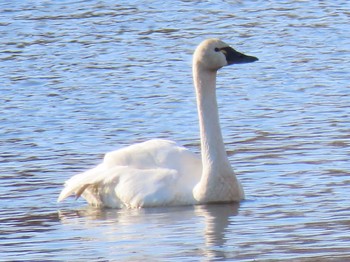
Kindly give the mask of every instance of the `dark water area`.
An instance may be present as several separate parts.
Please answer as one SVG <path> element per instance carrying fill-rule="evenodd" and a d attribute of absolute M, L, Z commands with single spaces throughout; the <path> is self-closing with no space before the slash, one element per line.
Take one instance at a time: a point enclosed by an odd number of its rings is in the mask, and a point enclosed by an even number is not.
<path fill-rule="evenodd" d="M 197 1 L 151 1 L 8 1 L 0 3 L 0 124 L 0 261 L 153 261 L 345 261 L 350 259 L 350 201 L 348 196 L 350 180 L 350 67 L 350 5 L 348 1 Z M 199 153 L 198 121 L 191 72 L 192 53 L 201 40 L 217 36 L 240 51 L 259 57 L 255 64 L 226 68 L 220 71 L 217 85 L 221 125 L 230 161 L 246 192 L 246 200 L 238 205 L 234 204 L 128 210 L 98 209 L 87 206 L 83 200 L 70 200 L 58 205 L 56 200 L 65 180 L 99 163 L 106 152 L 137 142 L 153 138 L 169 138 Z"/>

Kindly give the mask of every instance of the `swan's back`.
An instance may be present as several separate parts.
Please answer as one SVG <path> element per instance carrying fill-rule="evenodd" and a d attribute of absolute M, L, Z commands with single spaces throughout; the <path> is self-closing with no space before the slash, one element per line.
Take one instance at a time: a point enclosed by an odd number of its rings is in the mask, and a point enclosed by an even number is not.
<path fill-rule="evenodd" d="M 176 169 L 180 171 L 187 171 L 193 167 L 193 161 L 199 160 L 198 156 L 194 154 L 184 147 L 178 145 L 173 141 L 158 139 L 153 139 L 145 142 L 132 145 L 106 154 L 103 161 L 106 166 L 131 166 L 140 169 L 165 168 Z M 198 166 L 195 167 L 197 170 Z"/>
<path fill-rule="evenodd" d="M 66 182 L 65 188 L 61 193 L 58 201 L 62 201 L 71 194 L 75 194 L 78 198 L 81 194 L 90 204 L 97 206 L 120 207 L 137 207 L 188 204 L 195 204 L 192 191 L 195 185 L 199 182 L 201 174 L 201 162 L 199 157 L 183 147 L 179 146 L 174 142 L 166 140 L 155 139 L 129 146 L 106 154 L 102 163 L 96 167 L 83 173 L 74 176 Z"/>

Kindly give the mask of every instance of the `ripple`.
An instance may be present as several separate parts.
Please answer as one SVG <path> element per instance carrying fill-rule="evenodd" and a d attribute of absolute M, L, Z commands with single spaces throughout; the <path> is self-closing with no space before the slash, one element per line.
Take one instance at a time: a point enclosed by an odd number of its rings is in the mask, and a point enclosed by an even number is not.
<path fill-rule="evenodd" d="M 58 2 L 38 1 L 9 2 L 1 5 L 0 31 L 1 35 L 0 74 L 2 80 L 0 103 L 1 136 L 0 151 L 0 197 L 1 201 L 0 220 L 2 225 L 1 256 L 4 260 L 102 260 L 168 260 L 172 261 L 215 260 L 265 261 L 282 260 L 312 261 L 325 260 L 344 261 L 350 258 L 348 231 L 350 210 L 348 200 L 350 140 L 348 65 L 349 32 L 347 3 L 340 1 L 331 2 L 267 1 L 261 3 L 236 1 L 206 2 L 180 1 L 176 5 L 165 2 L 92 2 L 66 0 Z M 105 152 L 136 142 L 156 137 L 173 139 L 199 153 L 199 147 L 197 115 L 191 77 L 191 56 L 194 46 L 206 37 L 220 37 L 243 51 L 258 56 L 260 61 L 251 66 L 223 69 L 219 72 L 218 93 L 221 124 L 229 158 L 246 191 L 246 200 L 239 205 L 222 205 L 131 210 L 100 210 L 85 206 L 83 200 L 69 201 L 57 207 L 56 199 L 63 183 L 67 178 L 99 163 Z"/>

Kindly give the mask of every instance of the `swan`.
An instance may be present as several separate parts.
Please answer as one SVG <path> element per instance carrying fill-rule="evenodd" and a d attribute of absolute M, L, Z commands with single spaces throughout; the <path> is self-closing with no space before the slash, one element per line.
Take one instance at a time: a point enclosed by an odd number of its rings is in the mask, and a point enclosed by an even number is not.
<path fill-rule="evenodd" d="M 182 205 L 190 205 L 225 202 L 238 202 L 244 198 L 243 188 L 234 173 L 227 157 L 220 127 L 216 95 L 216 76 L 219 69 L 228 65 L 254 62 L 259 59 L 238 52 L 219 39 L 208 39 L 200 43 L 193 54 L 193 78 L 196 95 L 200 129 L 201 157 L 172 141 L 160 139 L 154 139 L 144 142 L 135 144 L 106 154 L 101 164 L 83 173 L 75 175 L 65 182 L 65 186 L 58 198 L 58 203 L 74 193 L 77 199 L 81 196 L 91 205 L 100 207 L 121 208 L 133 208 Z"/>

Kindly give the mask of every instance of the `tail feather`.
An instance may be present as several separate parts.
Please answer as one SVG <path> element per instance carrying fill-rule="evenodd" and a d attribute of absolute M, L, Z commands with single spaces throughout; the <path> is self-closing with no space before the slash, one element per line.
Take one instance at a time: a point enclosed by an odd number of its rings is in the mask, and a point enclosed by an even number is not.
<path fill-rule="evenodd" d="M 57 202 L 61 202 L 67 198 L 72 195 L 76 195 L 75 196 L 77 200 L 91 184 L 84 184 L 82 185 L 78 185 L 75 187 L 70 186 L 66 186 L 61 192 L 57 200 Z"/>
<path fill-rule="evenodd" d="M 61 192 L 57 200 L 57 202 L 61 202 L 71 195 L 75 193 L 74 192 L 75 190 L 67 186 L 61 191 Z"/>
<path fill-rule="evenodd" d="M 92 169 L 80 174 L 74 176 L 65 182 L 65 186 L 63 190 L 61 192 L 56 202 L 60 202 L 64 200 L 68 197 L 72 195 L 75 195 L 77 200 L 82 194 L 83 194 L 85 190 L 91 186 L 97 185 L 100 181 L 99 176 L 96 175 L 100 173 L 101 173 L 103 166 L 102 165 L 98 165 L 98 166 Z"/>

